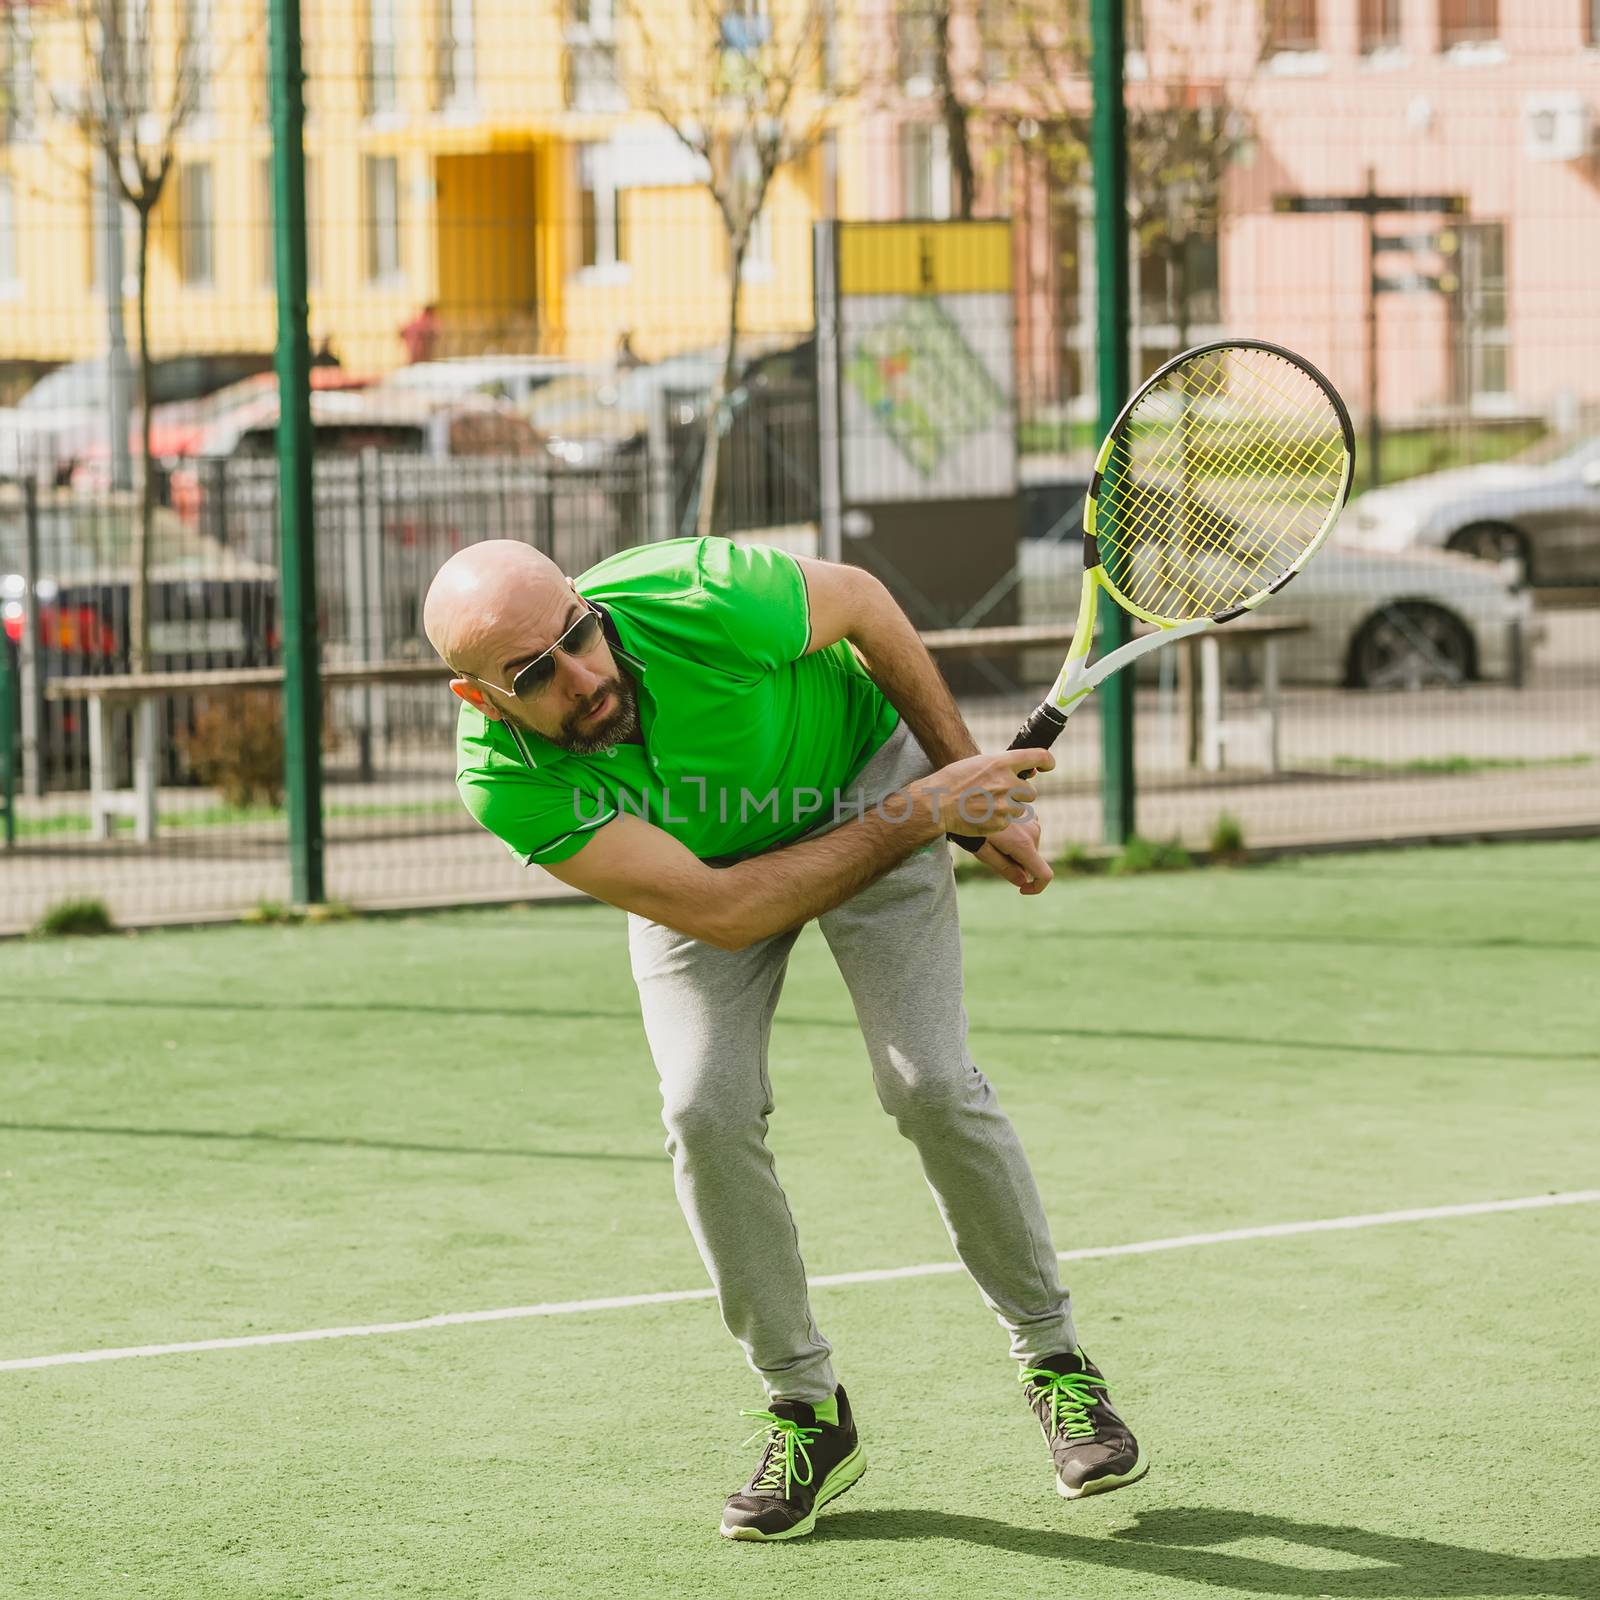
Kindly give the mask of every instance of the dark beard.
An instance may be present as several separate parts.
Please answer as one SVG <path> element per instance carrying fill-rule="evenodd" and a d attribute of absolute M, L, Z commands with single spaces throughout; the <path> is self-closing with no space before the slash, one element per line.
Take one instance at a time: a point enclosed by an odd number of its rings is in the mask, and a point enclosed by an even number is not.
<path fill-rule="evenodd" d="M 609 681 L 566 719 L 552 741 L 565 751 L 579 755 L 595 754 L 635 738 L 639 731 L 637 699 L 634 683 L 623 675 Z M 595 728 L 581 731 L 578 726 L 586 712 L 605 698 L 608 693 L 616 696 L 617 707 L 607 719 Z"/>

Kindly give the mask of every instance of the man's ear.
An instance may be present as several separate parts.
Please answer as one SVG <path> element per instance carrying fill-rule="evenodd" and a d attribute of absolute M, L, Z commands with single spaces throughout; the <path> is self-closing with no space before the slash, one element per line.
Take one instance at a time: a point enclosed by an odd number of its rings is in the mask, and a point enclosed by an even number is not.
<path fill-rule="evenodd" d="M 487 699 L 482 690 L 467 679 L 458 677 L 451 680 L 449 686 L 452 692 L 464 701 L 480 711 L 491 720 L 501 720 L 502 716 L 499 710 Z"/>

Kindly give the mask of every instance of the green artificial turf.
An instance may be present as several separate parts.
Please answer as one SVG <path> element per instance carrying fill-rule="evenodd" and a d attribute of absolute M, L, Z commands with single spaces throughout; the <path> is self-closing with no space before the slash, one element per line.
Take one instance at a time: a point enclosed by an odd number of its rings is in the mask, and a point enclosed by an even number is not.
<path fill-rule="evenodd" d="M 1600 1595 L 1593 1417 L 1600 1412 L 1600 1205 L 1583 1205 L 1071 1262 L 1081 1332 L 1156 1462 L 1144 1483 L 1097 1501 L 1062 1503 L 998 1331 L 963 1274 L 818 1288 L 814 1306 L 860 1417 L 870 1470 L 806 1541 L 770 1549 L 717 1539 L 719 1505 L 754 1460 L 738 1410 L 761 1395 L 708 1301 L 0 1373 L 0 1595 L 246 1600 L 332 1596 L 1050 1596 L 1571 1597 Z M 616 912 L 555 907 L 284 928 L 236 928 L 0 947 L 5 1096 L 0 1108 L 0 1358 L 420 1318 L 433 1314 L 702 1287 L 706 1280 L 675 1203 Z M 1062 1250 L 1298 1220 L 1600 1187 L 1600 846 L 1581 843 L 1322 858 L 1242 871 L 1066 881 L 1037 901 L 979 882 L 962 890 L 974 1049 L 1023 1134 Z M 813 930 L 797 950 L 773 1042 L 773 1145 L 814 1275 L 952 1259 L 912 1151 L 877 1108 L 846 994 Z"/>

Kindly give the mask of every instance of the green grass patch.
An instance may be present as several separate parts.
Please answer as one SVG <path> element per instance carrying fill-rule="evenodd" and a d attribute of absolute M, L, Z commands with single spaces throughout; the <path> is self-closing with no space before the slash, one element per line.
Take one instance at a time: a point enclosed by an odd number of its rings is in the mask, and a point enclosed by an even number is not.
<path fill-rule="evenodd" d="M 1383 480 L 1386 484 L 1457 467 L 1502 461 L 1518 454 L 1543 439 L 1546 431 L 1542 424 L 1530 421 L 1506 424 L 1465 426 L 1396 432 L 1384 436 L 1382 456 Z M 1364 435 L 1359 437 L 1353 492 L 1358 494 L 1371 486 L 1371 463 L 1367 458 Z"/>
<path fill-rule="evenodd" d="M 1080 843 L 1074 842 L 1064 847 L 1052 864 L 1058 873 L 1069 876 L 1087 876 L 1098 875 L 1106 870 L 1109 859 L 1104 853 L 1093 852 Z"/>
<path fill-rule="evenodd" d="M 715 1533 L 722 1501 L 749 1473 L 757 1385 L 709 1299 L 341 1339 L 0 1372 L 0 1590 L 63 1600 L 276 1600 L 290 1596 L 742 1599 L 766 1591 L 893 1600 L 969 1595 L 1088 1600 L 1423 1600 L 1600 1594 L 1593 1418 L 1600 1413 L 1600 1206 L 1577 1205 L 1076 1260 L 1065 1264 L 1083 1339 L 1155 1464 L 1144 1483 L 1098 1500 L 1063 1504 L 1000 1331 L 965 1273 L 820 1287 L 810 1297 L 859 1420 L 870 1471 L 807 1538 L 775 1551 L 727 1544 Z M 12 944 L 6 951 L 0 1255 L 0 1360 L 702 1288 L 708 1278 L 678 1211 L 620 912 L 591 904 Z M 961 891 L 970 1048 L 1023 1137 L 1058 1251 L 1595 1187 L 1599 843 L 1571 842 L 1300 858 L 1242 872 L 1083 877 L 1025 899 L 998 882 Z M 767 1136 L 813 1275 L 956 1260 L 911 1146 L 879 1108 L 849 994 L 816 928 L 797 939 L 765 1063 L 776 1107 Z"/>
<path fill-rule="evenodd" d="M 1584 766 L 1594 763 L 1595 758 L 1587 754 L 1546 757 L 1516 758 L 1481 757 L 1457 754 L 1444 756 L 1387 761 L 1338 754 L 1329 759 L 1328 768 L 1337 773 L 1364 773 L 1390 775 L 1462 775 L 1485 772 Z"/>
<path fill-rule="evenodd" d="M 1208 858 L 1212 864 L 1233 865 L 1241 863 L 1246 859 L 1246 848 L 1244 831 L 1241 821 L 1232 813 L 1223 810 L 1214 820 L 1207 843 Z"/>
<path fill-rule="evenodd" d="M 1022 454 L 1072 454 L 1095 451 L 1099 443 L 1098 425 L 1088 422 L 1061 420 L 1035 420 L 1022 421 L 1019 427 L 1019 449 Z"/>
<path fill-rule="evenodd" d="M 1150 873 L 1185 872 L 1194 866 L 1193 858 L 1178 839 L 1163 842 L 1151 841 L 1135 835 L 1128 840 L 1119 853 L 1111 859 L 1107 869 L 1111 875 L 1120 877 Z"/>
<path fill-rule="evenodd" d="M 352 920 L 356 915 L 353 908 L 342 902 L 325 902 L 302 907 L 289 905 L 281 902 L 264 900 L 244 913 L 241 920 L 247 925 L 268 926 L 335 923 Z"/>
<path fill-rule="evenodd" d="M 117 930 L 105 902 L 94 898 L 82 898 L 61 902 L 48 909 L 40 919 L 33 930 L 36 936 L 46 938 L 107 935 Z"/>
<path fill-rule="evenodd" d="M 161 830 L 215 828 L 264 823 L 287 825 L 287 812 L 283 807 L 217 805 L 160 812 L 159 823 Z M 324 816 L 331 820 L 360 819 L 399 819 L 465 813 L 458 798 L 443 798 L 429 801 L 381 803 L 331 803 L 324 808 Z M 88 814 L 72 812 L 33 818 L 17 817 L 17 837 L 45 837 L 89 833 L 92 824 Z M 114 832 L 132 834 L 134 819 L 125 817 L 112 818 Z"/>

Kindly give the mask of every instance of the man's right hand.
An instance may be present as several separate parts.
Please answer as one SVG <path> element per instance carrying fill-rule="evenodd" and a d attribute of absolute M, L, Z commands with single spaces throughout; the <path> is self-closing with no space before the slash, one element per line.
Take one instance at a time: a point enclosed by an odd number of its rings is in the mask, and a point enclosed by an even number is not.
<path fill-rule="evenodd" d="M 1034 748 L 964 758 L 906 786 L 905 792 L 917 810 L 944 832 L 971 836 L 996 834 L 1028 814 L 1029 805 L 1036 797 L 1036 788 L 1020 774 L 1052 770 L 1055 764 L 1049 750 Z"/>

